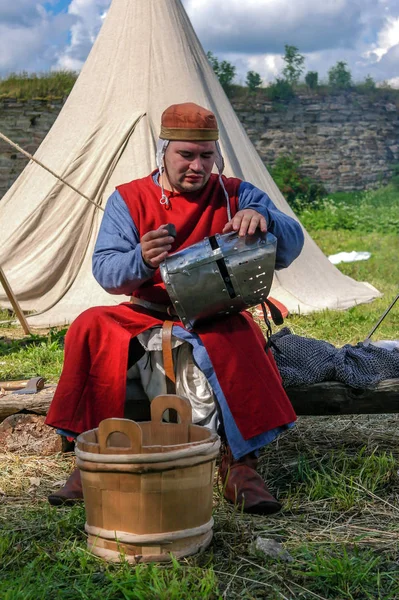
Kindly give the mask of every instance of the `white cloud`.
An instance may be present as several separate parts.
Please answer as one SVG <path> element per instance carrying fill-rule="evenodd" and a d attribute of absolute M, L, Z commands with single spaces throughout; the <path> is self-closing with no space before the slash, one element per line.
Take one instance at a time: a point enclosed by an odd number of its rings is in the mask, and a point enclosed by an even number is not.
<path fill-rule="evenodd" d="M 399 17 L 394 18 L 390 16 L 381 30 L 378 35 L 378 48 L 375 49 L 375 52 L 379 55 L 384 55 L 388 50 L 394 46 L 399 43 Z"/>
<path fill-rule="evenodd" d="M 63 46 L 67 41 L 70 28 L 75 18 L 65 14 L 53 15 L 48 13 L 43 6 L 44 0 L 40 3 L 29 0 L 13 0 L 0 5 L 0 74 L 6 75 L 11 72 L 29 71 L 39 72 L 49 70 L 54 60 L 54 54 L 59 46 Z"/>
<path fill-rule="evenodd" d="M 70 42 L 68 45 L 58 57 L 56 67 L 65 69 L 80 70 L 98 34 L 110 4 L 110 0 L 72 0 L 69 6 L 68 13 L 76 17 L 76 21 L 71 29 L 70 36 Z"/>
<path fill-rule="evenodd" d="M 376 4 L 374 0 L 309 0 L 296 1 L 288 0 L 229 0 L 229 2 L 214 2 L 214 0 L 185 0 L 185 6 L 203 46 L 212 48 L 218 52 L 243 52 L 253 54 L 283 52 L 285 44 L 295 45 L 305 52 L 336 47 L 353 47 L 363 30 L 363 13 Z"/>

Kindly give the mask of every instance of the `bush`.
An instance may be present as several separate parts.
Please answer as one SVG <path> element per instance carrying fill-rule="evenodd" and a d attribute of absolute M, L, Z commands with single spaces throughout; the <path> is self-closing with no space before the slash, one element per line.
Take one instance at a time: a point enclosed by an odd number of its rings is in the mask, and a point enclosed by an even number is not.
<path fill-rule="evenodd" d="M 305 81 L 307 85 L 310 89 L 316 89 L 318 85 L 318 73 L 314 71 L 310 71 L 306 74 L 305 79 Z"/>
<path fill-rule="evenodd" d="M 303 207 L 313 203 L 319 200 L 325 196 L 326 192 L 323 186 L 313 181 L 308 177 L 302 175 L 300 171 L 300 164 L 294 155 L 283 155 L 278 157 L 270 172 L 275 182 L 287 201 L 294 210 L 303 209 Z"/>
<path fill-rule="evenodd" d="M 331 194 L 326 198 L 317 201 L 310 205 L 296 204 L 296 211 L 304 227 L 313 230 L 337 230 L 357 231 L 366 233 L 399 234 L 399 192 L 392 184 L 376 190 L 368 190 L 364 192 L 352 192 L 346 193 L 342 192 Z"/>
<path fill-rule="evenodd" d="M 275 83 L 270 85 L 267 89 L 267 94 L 269 98 L 273 101 L 288 101 L 292 99 L 295 95 L 292 85 L 284 79 L 277 78 Z"/>
<path fill-rule="evenodd" d="M 399 190 L 399 165 L 397 162 L 393 167 L 392 171 L 392 175 L 391 182 L 395 189 Z"/>
<path fill-rule="evenodd" d="M 362 84 L 361 84 L 364 89 L 368 90 L 372 90 L 376 89 L 376 84 L 373 78 L 369 75 L 367 75 L 367 76 Z"/>

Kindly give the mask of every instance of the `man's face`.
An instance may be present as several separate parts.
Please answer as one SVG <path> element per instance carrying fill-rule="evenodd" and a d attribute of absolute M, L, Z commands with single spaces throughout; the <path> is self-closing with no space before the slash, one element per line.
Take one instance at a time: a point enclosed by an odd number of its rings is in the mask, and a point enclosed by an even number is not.
<path fill-rule="evenodd" d="M 166 186 L 169 182 L 172 191 L 185 192 L 192 192 L 200 190 L 209 180 L 215 160 L 216 147 L 214 141 L 206 142 L 187 142 L 171 141 L 168 146 L 165 153 L 165 168 L 167 179 Z"/>

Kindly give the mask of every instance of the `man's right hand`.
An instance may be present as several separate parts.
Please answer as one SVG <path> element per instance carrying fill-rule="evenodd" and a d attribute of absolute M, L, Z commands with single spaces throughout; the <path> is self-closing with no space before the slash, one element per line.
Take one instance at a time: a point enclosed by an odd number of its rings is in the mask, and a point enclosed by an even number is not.
<path fill-rule="evenodd" d="M 150 231 L 142 236 L 141 243 L 142 256 L 146 265 L 154 269 L 158 268 L 161 262 L 167 257 L 168 253 L 175 239 L 167 233 L 166 224 L 161 226 L 156 230 Z"/>

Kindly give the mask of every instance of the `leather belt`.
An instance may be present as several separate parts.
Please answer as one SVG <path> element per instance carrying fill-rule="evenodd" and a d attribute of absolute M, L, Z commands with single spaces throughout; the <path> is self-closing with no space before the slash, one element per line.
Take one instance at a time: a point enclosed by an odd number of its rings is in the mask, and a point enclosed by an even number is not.
<path fill-rule="evenodd" d="M 176 381 L 175 377 L 173 360 L 172 347 L 172 335 L 173 321 L 167 320 L 163 323 L 162 332 L 162 344 L 163 362 L 165 373 L 167 389 L 167 393 L 170 394 L 176 393 Z"/>
<path fill-rule="evenodd" d="M 166 320 L 163 325 L 162 330 L 162 346 L 163 362 L 165 373 L 167 392 L 167 394 L 176 394 L 176 381 L 174 369 L 172 347 L 172 335 L 173 321 L 169 320 Z M 176 409 L 169 409 L 169 423 L 178 423 L 178 415 Z"/>
<path fill-rule="evenodd" d="M 132 303 L 152 311 L 162 313 L 166 315 L 172 316 L 177 316 L 177 314 L 173 306 L 174 305 L 165 305 L 159 304 L 149 301 L 133 296 L 131 296 L 130 301 Z"/>

